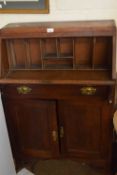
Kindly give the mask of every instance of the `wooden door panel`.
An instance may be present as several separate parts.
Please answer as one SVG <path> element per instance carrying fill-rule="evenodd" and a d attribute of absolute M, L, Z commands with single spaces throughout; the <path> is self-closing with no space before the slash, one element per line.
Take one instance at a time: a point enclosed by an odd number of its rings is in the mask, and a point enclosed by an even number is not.
<path fill-rule="evenodd" d="M 7 101 L 7 113 L 8 113 L 7 117 L 9 117 L 11 127 L 14 127 L 15 133 L 15 141 L 17 149 L 22 153 L 27 154 L 31 156 L 42 157 L 50 157 L 54 156 L 58 154 L 58 140 L 54 141 L 52 135 L 52 131 L 56 131 L 57 134 L 56 112 L 56 110 L 54 101 L 50 101 L 32 100 L 22 100 L 24 101 L 17 102 Z"/>
<path fill-rule="evenodd" d="M 64 136 L 61 140 L 61 147 L 62 153 L 70 156 L 89 158 L 94 157 L 99 158 L 105 156 L 107 156 L 103 153 L 107 153 L 107 146 L 108 140 L 107 140 L 110 128 L 109 127 L 108 129 L 109 125 L 110 120 L 108 123 L 108 127 L 106 129 L 103 125 L 105 121 L 104 117 L 108 122 L 110 114 L 109 111 L 111 109 L 107 108 L 103 117 L 104 109 L 105 107 L 101 104 L 91 104 L 87 102 L 88 103 L 85 102 L 81 104 L 76 100 L 73 101 L 59 101 L 58 106 L 59 115 L 60 121 L 60 127 L 63 126 L 64 128 Z M 105 128 L 105 131 L 102 129 Z"/>

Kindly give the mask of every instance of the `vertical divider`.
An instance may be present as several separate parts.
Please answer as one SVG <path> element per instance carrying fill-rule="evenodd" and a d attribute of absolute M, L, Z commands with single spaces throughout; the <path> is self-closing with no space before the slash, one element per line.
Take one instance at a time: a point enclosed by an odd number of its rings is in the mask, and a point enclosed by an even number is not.
<path fill-rule="evenodd" d="M 72 39 L 72 43 L 73 55 L 73 69 L 75 69 L 75 38 Z"/>
<path fill-rule="evenodd" d="M 112 78 L 115 79 L 116 79 L 116 41 L 117 37 L 116 39 L 116 34 L 115 32 L 112 38 L 112 54 L 111 52 L 112 56 L 112 67 L 111 65 L 112 73 Z"/>
<path fill-rule="evenodd" d="M 31 66 L 31 61 L 30 48 L 30 43 L 29 39 L 26 39 L 25 41 L 26 51 L 26 55 L 25 68 L 30 68 Z"/>
<path fill-rule="evenodd" d="M 57 58 L 61 57 L 60 56 L 60 38 L 56 38 L 56 48 Z"/>
<path fill-rule="evenodd" d="M 44 50 L 43 47 L 43 43 L 41 42 L 43 42 L 41 38 L 40 40 L 40 47 L 41 57 L 42 69 L 43 71 L 44 67 L 44 63 L 43 60 L 44 56 L 43 51 Z"/>
<path fill-rule="evenodd" d="M 8 60 L 9 68 L 12 69 L 13 64 L 11 56 L 11 50 L 9 49 L 10 47 L 10 41 L 6 41 L 6 45 L 8 57 Z"/>
<path fill-rule="evenodd" d="M 96 37 L 93 37 L 92 48 L 92 69 L 96 68 L 95 67 L 94 63 L 95 53 L 95 47 L 96 41 Z"/>
<path fill-rule="evenodd" d="M 42 50 L 42 42 L 40 37 L 39 42 L 40 51 L 41 63 L 41 69 L 43 69 L 43 60 L 42 53 L 43 55 Z"/>
<path fill-rule="evenodd" d="M 11 58 L 10 56 L 13 67 L 14 69 L 16 66 L 16 56 L 15 51 L 13 45 L 14 45 L 12 39 L 9 43 L 11 52 Z"/>

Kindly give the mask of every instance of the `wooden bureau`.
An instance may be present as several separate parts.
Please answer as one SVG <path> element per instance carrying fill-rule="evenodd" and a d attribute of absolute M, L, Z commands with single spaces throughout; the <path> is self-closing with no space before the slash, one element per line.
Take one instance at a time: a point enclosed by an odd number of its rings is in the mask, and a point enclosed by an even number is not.
<path fill-rule="evenodd" d="M 116 76 L 115 71 L 115 45 L 116 39 L 115 32 L 116 30 L 114 21 L 110 21 L 105 21 L 53 22 L 49 23 L 22 23 L 10 24 L 1 29 L 0 34 L 0 60 L 1 74 L 0 82 L 4 107 L 13 153 L 16 160 L 20 159 L 31 158 L 47 159 L 50 158 L 69 158 L 95 166 L 109 171 L 111 163 L 112 145 L 112 141 L 113 137 L 112 133 L 113 129 L 112 121 L 113 115 L 115 92 L 115 80 Z"/>

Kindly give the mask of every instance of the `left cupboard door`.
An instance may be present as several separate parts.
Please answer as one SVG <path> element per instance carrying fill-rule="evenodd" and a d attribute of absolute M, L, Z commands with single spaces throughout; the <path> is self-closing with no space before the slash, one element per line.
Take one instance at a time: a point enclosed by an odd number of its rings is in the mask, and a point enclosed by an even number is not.
<path fill-rule="evenodd" d="M 13 98 L 12 100 L 7 98 L 8 99 L 4 99 L 4 105 L 6 117 L 7 122 L 13 150 L 17 156 L 27 156 L 31 157 L 48 158 L 54 157 L 58 156 L 59 152 L 58 143 L 58 133 L 57 124 L 56 109 L 56 105 L 55 101 L 47 100 L 26 99 L 14 100 Z"/>

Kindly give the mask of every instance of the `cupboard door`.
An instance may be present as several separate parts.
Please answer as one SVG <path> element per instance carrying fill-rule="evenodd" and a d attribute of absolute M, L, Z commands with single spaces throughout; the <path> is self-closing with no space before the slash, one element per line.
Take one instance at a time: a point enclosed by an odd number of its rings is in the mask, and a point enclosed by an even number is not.
<path fill-rule="evenodd" d="M 99 102 L 91 104 L 91 103 L 87 101 L 83 102 L 82 103 L 77 100 L 73 100 L 69 101 L 59 101 L 58 106 L 59 116 L 60 122 L 59 122 L 61 142 L 61 151 L 63 155 L 67 156 L 76 157 L 80 158 L 84 160 L 86 159 L 99 160 L 109 160 L 110 153 L 111 139 L 111 124 L 112 120 L 111 115 L 111 106 L 105 103 L 105 105 L 103 102 Z"/>
<path fill-rule="evenodd" d="M 10 131 L 11 139 L 13 147 L 13 148 L 16 152 L 17 153 L 41 158 L 57 156 L 58 152 L 58 136 L 57 132 L 56 113 L 55 102 L 53 101 L 35 100 L 31 99 L 27 100 L 23 100 L 18 101 L 18 99 L 13 101 L 9 99 L 10 100 L 6 99 L 8 100 L 5 100 L 5 106 L 6 116 L 8 123 L 8 127 Z"/>

